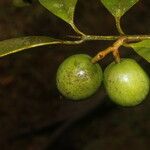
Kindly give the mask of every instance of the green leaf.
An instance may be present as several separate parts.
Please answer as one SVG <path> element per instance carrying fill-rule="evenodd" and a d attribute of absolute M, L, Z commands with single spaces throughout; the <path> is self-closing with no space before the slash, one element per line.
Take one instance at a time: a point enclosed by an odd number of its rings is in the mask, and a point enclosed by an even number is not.
<path fill-rule="evenodd" d="M 129 44 L 136 52 L 150 63 L 150 40 L 144 40 L 142 41 L 137 43 Z"/>
<path fill-rule="evenodd" d="M 58 44 L 62 42 L 59 40 L 54 39 L 49 37 L 43 36 L 27 36 L 29 37 L 15 38 L 2 41 L 0 41 L 0 57 L 13 53 L 21 51 L 27 49 L 40 46 L 54 44 Z"/>
<path fill-rule="evenodd" d="M 101 0 L 101 1 L 103 4 L 110 12 L 113 16 L 119 18 L 125 14 L 131 7 L 139 1 L 140 0 Z"/>
<path fill-rule="evenodd" d="M 77 1 L 78 0 L 39 0 L 40 3 L 51 12 L 68 23 L 71 24 L 73 24 L 74 14 L 75 8 Z"/>

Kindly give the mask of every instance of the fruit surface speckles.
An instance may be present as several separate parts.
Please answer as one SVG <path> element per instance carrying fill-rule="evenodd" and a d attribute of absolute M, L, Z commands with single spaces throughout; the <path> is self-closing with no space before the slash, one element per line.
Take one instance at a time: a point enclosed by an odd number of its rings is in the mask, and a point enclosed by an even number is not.
<path fill-rule="evenodd" d="M 104 84 L 107 92 L 111 100 L 120 105 L 125 106 L 133 106 L 137 105 L 143 101 L 146 97 L 148 94 L 150 86 L 150 80 L 148 76 L 145 72 L 135 60 L 127 58 L 124 58 L 118 63 L 113 62 L 105 69 L 104 74 Z"/>
<path fill-rule="evenodd" d="M 101 84 L 102 78 L 102 70 L 99 64 L 92 64 L 91 61 L 91 57 L 85 54 L 78 54 L 69 57 L 60 65 L 57 72 L 56 79 L 57 87 L 61 94 L 67 98 L 70 99 L 74 100 L 78 100 L 82 99 L 87 98 L 95 93 Z"/>

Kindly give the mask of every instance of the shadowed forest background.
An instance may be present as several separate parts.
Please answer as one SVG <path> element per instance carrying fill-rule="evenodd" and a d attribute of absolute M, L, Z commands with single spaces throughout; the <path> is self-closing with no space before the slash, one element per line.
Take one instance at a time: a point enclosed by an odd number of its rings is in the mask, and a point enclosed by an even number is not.
<path fill-rule="evenodd" d="M 68 101 L 60 95 L 56 87 L 55 79 L 57 70 L 59 65 L 64 59 L 73 54 L 84 53 L 94 56 L 100 49 L 104 49 L 113 43 L 109 41 L 91 41 L 83 44 L 72 46 L 61 45 L 56 45 L 40 47 L 27 50 L 14 54 L 0 58 L 0 150 L 88 150 L 149 150 L 150 132 L 150 94 L 143 103 L 135 107 L 128 108 L 120 107 L 111 102 L 107 96 L 103 86 L 99 90 L 97 93 L 87 100 L 78 102 Z M 45 35 L 57 38 L 63 38 L 69 35 L 76 35 L 71 27 L 48 11 L 35 0 L 30 6 L 19 8 L 12 5 L 12 0 L 0 0 L 0 40 L 31 35 Z M 102 5 L 98 0 L 78 0 L 75 16 L 75 22 L 79 29 L 86 34 L 103 35 L 113 35 L 118 34 L 115 25 L 114 19 Z M 126 34 L 150 34 L 150 0 L 140 0 L 122 19 L 121 23 Z M 130 57 L 136 59 L 147 72 L 150 76 L 150 64 L 143 59 L 130 49 L 122 48 L 120 52 L 122 57 Z M 110 55 L 100 62 L 103 69 L 113 61 L 113 57 Z"/>

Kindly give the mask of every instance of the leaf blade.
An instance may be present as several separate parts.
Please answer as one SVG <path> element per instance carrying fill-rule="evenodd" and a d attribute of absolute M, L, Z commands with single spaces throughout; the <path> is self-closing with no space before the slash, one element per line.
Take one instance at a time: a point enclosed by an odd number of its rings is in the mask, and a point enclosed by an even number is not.
<path fill-rule="evenodd" d="M 102 3 L 114 17 L 119 18 L 123 16 L 132 6 L 136 4 L 139 0 L 101 0 Z"/>
<path fill-rule="evenodd" d="M 14 53 L 27 49 L 40 46 L 53 44 L 57 44 L 61 43 L 61 40 L 59 40 L 52 38 L 44 36 L 25 36 L 27 37 L 16 38 L 0 41 L 0 57 L 2 57 L 6 55 Z"/>
<path fill-rule="evenodd" d="M 58 17 L 62 19 L 66 22 L 70 24 L 73 24 L 74 14 L 75 8 L 77 1 L 78 0 L 39 0 L 40 3 L 51 12 L 57 16 Z"/>
<path fill-rule="evenodd" d="M 129 44 L 129 46 L 131 46 L 135 51 L 136 52 L 142 57 L 150 63 L 150 40 L 143 40 L 143 41 L 136 43 Z"/>

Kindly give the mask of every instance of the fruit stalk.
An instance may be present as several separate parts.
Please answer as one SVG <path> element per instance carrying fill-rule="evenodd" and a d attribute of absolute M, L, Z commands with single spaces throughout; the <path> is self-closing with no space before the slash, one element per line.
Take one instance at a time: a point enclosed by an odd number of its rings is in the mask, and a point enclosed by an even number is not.
<path fill-rule="evenodd" d="M 123 36 L 121 37 L 111 46 L 102 51 L 100 51 L 94 58 L 93 56 L 92 63 L 95 63 L 102 59 L 109 54 L 112 53 L 114 57 L 116 63 L 119 63 L 120 61 L 120 55 L 118 49 L 119 51 L 119 49 L 124 43 L 126 39 L 126 38 L 127 37 Z"/>

